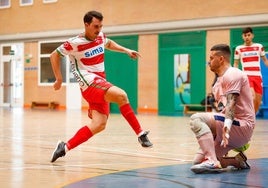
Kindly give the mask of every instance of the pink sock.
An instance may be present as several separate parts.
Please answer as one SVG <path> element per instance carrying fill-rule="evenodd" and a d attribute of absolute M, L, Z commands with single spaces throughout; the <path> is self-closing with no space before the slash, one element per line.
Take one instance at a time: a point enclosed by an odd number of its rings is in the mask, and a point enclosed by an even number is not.
<path fill-rule="evenodd" d="M 136 116 L 129 103 L 128 104 L 122 105 L 120 108 L 121 113 L 123 116 L 128 122 L 137 135 L 143 131 L 136 117 Z"/>
<path fill-rule="evenodd" d="M 66 144 L 66 145 L 68 149 L 69 150 L 70 150 L 76 147 L 86 141 L 91 137 L 93 136 L 92 132 L 91 131 L 88 127 L 89 126 L 85 126 L 81 128 L 77 131 L 77 132 Z"/>
<path fill-rule="evenodd" d="M 197 138 L 198 140 L 198 144 L 199 142 L 200 147 L 204 153 L 205 157 L 206 158 L 215 162 L 217 162 L 218 161 L 215 153 L 214 141 L 212 133 L 207 133 L 207 134 L 200 136 L 202 137 Z"/>

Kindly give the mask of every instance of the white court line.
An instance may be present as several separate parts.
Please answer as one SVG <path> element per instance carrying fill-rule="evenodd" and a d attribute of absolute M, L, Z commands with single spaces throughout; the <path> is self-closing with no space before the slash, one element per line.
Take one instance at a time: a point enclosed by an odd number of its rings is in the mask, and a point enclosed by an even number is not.
<path fill-rule="evenodd" d="M 153 155 L 137 153 L 137 152 L 126 151 L 114 149 L 101 148 L 97 147 L 90 146 L 89 148 L 94 149 L 96 151 L 105 151 L 106 153 L 117 154 L 121 154 L 133 156 L 138 157 L 142 157 L 151 158 L 160 159 L 176 161 L 186 162 L 190 162 L 193 160 L 191 160 L 176 158 L 162 157 Z M 166 153 L 155 152 L 153 153 L 162 154 L 168 154 Z M 152 149 L 154 148 L 148 148 L 148 150 Z M 185 155 L 183 156 L 187 156 L 189 155 Z"/>

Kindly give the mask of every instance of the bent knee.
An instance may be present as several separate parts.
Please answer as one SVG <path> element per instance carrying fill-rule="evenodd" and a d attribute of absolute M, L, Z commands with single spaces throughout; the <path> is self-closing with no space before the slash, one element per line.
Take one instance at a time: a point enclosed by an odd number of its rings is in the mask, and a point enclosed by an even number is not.
<path fill-rule="evenodd" d="M 119 106 L 123 105 L 124 104 L 129 103 L 128 97 L 126 92 L 124 91 L 120 92 L 117 96 L 117 99 L 116 100 Z"/>
<path fill-rule="evenodd" d="M 101 131 L 105 130 L 106 126 L 106 123 L 101 123 L 103 124 L 100 124 L 98 128 L 99 128 L 100 132 Z"/>
<path fill-rule="evenodd" d="M 207 133 L 211 132 L 210 128 L 208 126 L 202 119 L 200 115 L 201 114 L 195 113 L 197 114 L 193 114 L 190 118 L 190 126 L 191 130 L 195 133 L 196 137 L 199 137 Z"/>
<path fill-rule="evenodd" d="M 98 124 L 92 123 L 94 124 L 91 124 L 90 128 L 93 134 L 96 134 L 102 131 L 106 128 L 106 123 L 96 123 Z"/>

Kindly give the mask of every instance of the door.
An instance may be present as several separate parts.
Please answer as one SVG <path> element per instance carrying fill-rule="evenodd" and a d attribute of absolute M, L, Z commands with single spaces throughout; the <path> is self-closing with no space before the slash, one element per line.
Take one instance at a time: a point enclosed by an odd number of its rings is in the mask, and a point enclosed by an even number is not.
<path fill-rule="evenodd" d="M 205 56 L 206 50 L 205 44 L 206 40 L 206 31 L 193 31 L 195 32 L 168 33 L 159 35 L 159 58 L 158 85 L 159 83 L 158 92 L 158 111 L 159 115 L 183 115 L 183 106 L 186 104 L 200 104 L 200 101 L 205 98 L 206 70 L 206 60 Z"/>
<path fill-rule="evenodd" d="M 15 107 L 22 107 L 23 105 L 23 80 L 24 76 L 23 65 L 24 60 L 23 51 L 24 47 L 22 43 L 18 43 L 14 44 L 2 44 L 0 50 L 1 55 L 0 56 L 0 106 Z"/>

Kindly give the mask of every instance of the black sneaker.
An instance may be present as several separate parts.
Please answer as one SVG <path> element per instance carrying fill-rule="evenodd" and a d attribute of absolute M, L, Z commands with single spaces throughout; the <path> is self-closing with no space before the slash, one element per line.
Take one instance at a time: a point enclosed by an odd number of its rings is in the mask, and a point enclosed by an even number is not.
<path fill-rule="evenodd" d="M 139 137 L 138 138 L 139 143 L 143 146 L 141 147 L 152 147 L 153 145 L 149 140 L 147 136 L 149 133 L 149 131 L 145 131 L 144 134 L 143 134 Z"/>
<path fill-rule="evenodd" d="M 59 141 L 57 144 L 57 145 L 52 155 L 51 161 L 52 163 L 56 161 L 59 157 L 61 157 L 65 156 L 66 152 L 65 154 L 65 143 L 63 141 Z"/>

